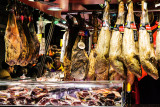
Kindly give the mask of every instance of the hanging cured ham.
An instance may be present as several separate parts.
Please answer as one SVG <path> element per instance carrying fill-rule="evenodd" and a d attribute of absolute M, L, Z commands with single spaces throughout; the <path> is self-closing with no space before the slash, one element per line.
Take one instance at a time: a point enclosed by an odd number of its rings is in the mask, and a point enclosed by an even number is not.
<path fill-rule="evenodd" d="M 18 16 L 17 20 L 17 24 L 20 37 L 22 42 L 21 46 L 21 50 L 20 55 L 17 61 L 16 65 L 20 65 L 23 66 L 23 63 L 26 59 L 29 52 L 29 48 L 28 43 L 26 36 L 22 27 L 22 22 L 19 17 L 20 17 L 18 14 L 17 18 Z"/>
<path fill-rule="evenodd" d="M 64 59 L 63 57 L 64 72 L 64 76 L 65 80 L 71 80 L 72 79 L 70 75 L 71 75 L 71 61 L 72 49 L 74 44 L 79 31 L 79 28 L 76 23 L 76 21 L 77 23 L 76 18 L 72 17 L 71 19 L 68 15 L 66 18 L 69 24 L 69 28 L 70 30 L 69 31 L 68 44 L 65 50 Z"/>
<path fill-rule="evenodd" d="M 96 80 L 107 80 L 108 78 L 109 62 L 109 52 L 110 42 L 110 38 L 111 34 L 109 28 L 109 4 L 110 3 L 106 2 L 106 6 L 104 10 L 103 19 L 103 27 L 102 27 L 99 35 L 97 44 L 95 50 L 93 54 L 89 54 L 93 56 L 94 54 L 94 58 L 90 59 L 89 62 L 90 63 L 89 70 L 88 74 L 93 74 L 90 72 L 93 72 L 92 70 L 93 68 L 92 66 L 94 65 L 94 73 L 95 71 L 94 75 Z M 92 63 L 93 65 L 90 64 Z"/>
<path fill-rule="evenodd" d="M 126 77 L 125 71 L 124 70 L 124 66 L 122 58 L 122 40 L 123 36 L 121 32 L 119 31 L 119 27 L 123 27 L 124 25 L 124 5 L 123 1 L 120 1 L 119 4 L 118 15 L 115 27 L 112 33 L 112 36 L 110 42 L 110 46 L 109 57 L 112 70 L 113 68 L 115 72 L 116 71 L 117 73 L 113 73 L 116 75 L 117 75 L 118 72 L 121 75 L 121 76 Z"/>
<path fill-rule="evenodd" d="M 141 64 L 143 68 L 149 75 L 155 79 L 158 79 L 159 78 L 158 73 L 158 71 L 156 67 L 157 63 L 154 51 L 153 42 L 153 35 L 151 34 L 149 23 L 148 13 L 147 6 L 146 2 L 142 1 L 142 11 L 141 22 L 141 26 L 139 32 L 139 48 L 140 58 Z"/>
<path fill-rule="evenodd" d="M 159 23 L 157 32 L 156 41 L 156 59 L 159 65 L 160 65 L 160 20 L 159 18 Z M 159 15 L 159 17 L 160 17 L 160 16 Z"/>
<path fill-rule="evenodd" d="M 5 36 L 4 38 L 5 42 L 5 59 L 6 63 L 7 63 L 11 66 L 15 65 L 16 64 L 21 52 L 21 45 L 22 43 L 19 33 L 16 21 L 16 18 L 14 14 L 12 13 L 10 14 L 9 14 L 7 26 Z"/>
<path fill-rule="evenodd" d="M 34 46 L 34 48 L 33 46 L 34 51 L 32 55 L 32 59 L 31 57 L 32 61 L 36 61 L 38 58 L 39 54 L 40 44 L 36 34 L 35 27 L 34 25 L 32 16 L 30 16 L 29 19 L 28 27 L 32 38 L 34 42 L 33 41 Z"/>
<path fill-rule="evenodd" d="M 127 16 L 126 25 L 124 31 L 123 42 L 122 47 L 123 45 L 123 50 L 124 62 L 128 70 L 129 73 L 129 71 L 133 73 L 138 77 L 141 77 L 141 71 L 139 57 L 137 45 L 138 45 L 138 40 L 137 31 L 134 19 L 133 6 L 133 2 L 130 0 L 128 0 L 129 3 L 128 8 L 128 12 Z"/>
<path fill-rule="evenodd" d="M 95 62 L 95 58 L 94 55 L 95 51 L 93 50 L 91 50 L 91 52 L 89 56 L 89 62 L 88 67 L 89 65 L 89 70 L 87 76 L 87 80 L 95 80 L 96 77 L 95 72 L 95 64 L 94 66 Z"/>
<path fill-rule="evenodd" d="M 88 69 L 88 63 L 89 59 L 88 61 L 88 56 L 85 50 L 86 49 L 80 49 L 79 45 L 78 44 L 79 42 L 83 42 L 82 41 L 79 36 L 78 36 L 72 49 L 71 65 L 71 77 L 72 77 L 76 80 L 82 80 L 86 79 L 86 76 L 88 71 L 87 67 Z"/>
<path fill-rule="evenodd" d="M 30 33 L 29 29 L 27 25 L 28 24 L 28 20 L 25 19 L 22 24 L 23 29 L 26 36 L 29 48 L 29 52 L 26 58 L 22 64 L 20 65 L 24 66 L 28 65 L 27 64 L 31 62 L 33 54 L 34 54 L 35 50 L 35 48 L 33 38 L 31 35 L 31 31 Z"/>

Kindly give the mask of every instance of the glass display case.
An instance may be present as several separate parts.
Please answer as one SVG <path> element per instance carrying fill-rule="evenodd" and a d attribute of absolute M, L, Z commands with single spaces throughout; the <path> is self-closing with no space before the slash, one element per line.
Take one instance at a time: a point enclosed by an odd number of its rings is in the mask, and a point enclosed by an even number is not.
<path fill-rule="evenodd" d="M 123 92 L 123 81 L 68 81 L 50 82 L 24 81 L 0 81 L 0 105 L 25 105 L 46 106 L 123 106 L 123 101 L 124 97 Z"/>

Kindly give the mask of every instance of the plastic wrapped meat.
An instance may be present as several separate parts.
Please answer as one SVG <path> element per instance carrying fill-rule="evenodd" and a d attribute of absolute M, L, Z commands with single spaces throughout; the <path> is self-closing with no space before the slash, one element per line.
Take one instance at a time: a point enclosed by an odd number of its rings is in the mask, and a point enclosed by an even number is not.
<path fill-rule="evenodd" d="M 67 102 L 63 100 L 61 100 L 60 102 L 59 100 L 60 106 L 69 106 L 71 105 Z"/>
<path fill-rule="evenodd" d="M 91 100 L 93 101 L 89 101 L 88 103 L 88 106 L 98 106 L 95 101 Z"/>
<path fill-rule="evenodd" d="M 22 96 L 20 96 L 16 98 L 16 101 L 18 105 L 26 105 L 27 101 L 26 102 L 26 97 Z"/>
<path fill-rule="evenodd" d="M 4 98 L 0 98 L 0 105 L 6 105 L 6 99 Z"/>
<path fill-rule="evenodd" d="M 50 99 L 46 97 L 43 97 L 38 103 L 38 105 L 43 106 L 47 106 L 45 105 L 50 104 Z"/>
<path fill-rule="evenodd" d="M 10 92 L 10 95 L 14 97 L 15 96 L 24 96 L 28 93 L 28 89 L 27 88 L 19 87 L 12 87 L 14 88 L 9 88 L 8 91 L 9 94 Z"/>
<path fill-rule="evenodd" d="M 58 100 L 56 99 L 51 98 L 50 101 L 50 103 L 54 106 L 60 106 L 60 104 Z"/>
<path fill-rule="evenodd" d="M 7 105 L 17 105 L 16 99 L 14 98 L 8 98 L 7 101 Z"/>
<path fill-rule="evenodd" d="M 28 96 L 27 98 L 26 96 L 26 102 L 27 100 L 26 105 L 34 105 L 35 103 L 35 102 L 32 98 Z"/>
<path fill-rule="evenodd" d="M 76 92 L 77 99 L 78 98 L 81 100 L 85 99 L 86 97 L 90 95 L 90 93 L 86 91 L 82 92 Z"/>
<path fill-rule="evenodd" d="M 105 105 L 106 106 L 115 106 L 115 104 L 113 100 L 106 100 Z"/>
<path fill-rule="evenodd" d="M 40 87 L 36 87 L 36 88 L 32 90 L 31 94 L 31 98 L 36 101 L 35 102 L 35 103 L 39 102 L 43 97 L 48 97 L 49 95 L 48 90 L 46 88 Z"/>
<path fill-rule="evenodd" d="M 79 101 L 75 102 L 77 101 L 74 102 L 70 105 L 75 106 L 82 106 L 81 102 L 80 101 L 78 102 Z"/>

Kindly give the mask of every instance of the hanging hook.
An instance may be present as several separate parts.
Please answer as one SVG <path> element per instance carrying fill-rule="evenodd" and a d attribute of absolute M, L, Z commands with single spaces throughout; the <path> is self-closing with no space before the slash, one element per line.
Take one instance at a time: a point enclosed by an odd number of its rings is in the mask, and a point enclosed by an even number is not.
<path fill-rule="evenodd" d="M 112 1 L 110 0 L 104 0 L 104 8 L 107 4 L 108 1 L 108 3 Z"/>
<path fill-rule="evenodd" d="M 43 12 L 39 10 L 40 17 L 41 16 L 45 15 L 44 14 Z"/>

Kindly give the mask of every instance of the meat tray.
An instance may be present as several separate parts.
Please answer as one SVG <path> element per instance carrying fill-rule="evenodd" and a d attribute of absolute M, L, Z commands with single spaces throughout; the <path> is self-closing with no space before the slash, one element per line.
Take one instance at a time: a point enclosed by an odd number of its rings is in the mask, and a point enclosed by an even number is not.
<path fill-rule="evenodd" d="M 32 81 L 0 81 L 0 106 L 2 105 L 6 106 L 7 105 L 13 106 L 11 105 L 18 105 L 25 106 L 23 105 L 42 106 L 123 106 L 123 101 L 124 97 L 123 92 L 123 81 L 69 81 L 49 82 L 42 82 Z"/>

